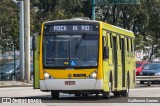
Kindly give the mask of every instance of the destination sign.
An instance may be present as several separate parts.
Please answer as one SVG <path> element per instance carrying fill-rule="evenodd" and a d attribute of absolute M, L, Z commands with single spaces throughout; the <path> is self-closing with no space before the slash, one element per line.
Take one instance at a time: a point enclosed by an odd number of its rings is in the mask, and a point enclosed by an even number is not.
<path fill-rule="evenodd" d="M 96 30 L 97 32 L 98 26 L 97 27 L 92 25 L 48 25 L 46 26 L 45 27 L 45 32 L 66 32 L 71 31 L 69 32 L 83 31 L 92 31 Z"/>

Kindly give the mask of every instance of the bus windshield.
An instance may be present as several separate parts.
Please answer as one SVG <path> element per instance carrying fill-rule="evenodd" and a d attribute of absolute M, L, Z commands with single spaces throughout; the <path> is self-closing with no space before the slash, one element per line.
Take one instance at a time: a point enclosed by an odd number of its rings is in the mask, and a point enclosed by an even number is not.
<path fill-rule="evenodd" d="M 62 68 L 79 67 L 97 67 L 98 55 L 98 35 L 88 35 L 84 33 L 85 34 L 79 35 L 45 35 L 44 37 L 43 46 L 43 59 L 44 67 L 58 67 Z"/>

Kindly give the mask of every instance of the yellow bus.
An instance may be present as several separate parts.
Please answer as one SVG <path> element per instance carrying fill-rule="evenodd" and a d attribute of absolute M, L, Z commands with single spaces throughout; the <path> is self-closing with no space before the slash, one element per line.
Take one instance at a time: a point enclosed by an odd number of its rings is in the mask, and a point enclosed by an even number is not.
<path fill-rule="evenodd" d="M 82 19 L 68 19 L 66 20 L 58 20 L 45 22 L 42 24 L 40 36 L 36 36 L 35 38 L 34 63 L 34 74 L 35 72 L 34 81 L 34 88 L 43 91 L 51 91 L 51 97 L 54 99 L 58 99 L 60 93 L 64 93 L 73 94 L 76 96 L 101 95 L 105 98 L 110 98 L 111 91 L 115 96 L 128 96 L 130 88 L 134 88 L 135 84 L 135 65 L 134 42 L 134 33 L 130 31 L 99 21 L 88 20 Z"/>

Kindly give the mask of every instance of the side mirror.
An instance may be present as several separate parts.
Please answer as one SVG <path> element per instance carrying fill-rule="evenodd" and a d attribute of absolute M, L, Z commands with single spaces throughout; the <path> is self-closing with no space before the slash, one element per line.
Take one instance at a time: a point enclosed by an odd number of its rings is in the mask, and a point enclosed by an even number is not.
<path fill-rule="evenodd" d="M 36 36 L 40 35 L 39 34 L 39 32 L 35 33 L 32 39 L 32 50 L 35 51 L 36 49 Z"/>
<path fill-rule="evenodd" d="M 103 47 L 103 58 L 104 60 L 109 58 L 109 47 L 108 46 L 106 47 L 107 46 Z"/>
<path fill-rule="evenodd" d="M 36 49 L 36 41 L 35 36 L 33 36 L 32 41 L 32 50 L 35 51 Z"/>

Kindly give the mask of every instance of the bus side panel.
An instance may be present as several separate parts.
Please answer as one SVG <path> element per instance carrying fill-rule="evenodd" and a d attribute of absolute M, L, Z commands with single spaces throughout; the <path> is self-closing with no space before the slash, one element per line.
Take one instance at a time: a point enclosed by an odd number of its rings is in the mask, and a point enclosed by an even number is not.
<path fill-rule="evenodd" d="M 36 44 L 36 50 L 34 52 L 34 89 L 39 89 L 40 87 L 39 79 L 40 81 L 39 74 L 40 74 L 39 71 L 39 53 L 40 49 L 39 51 L 40 46 L 39 48 L 40 40 L 40 36 L 35 36 Z"/>
<path fill-rule="evenodd" d="M 117 61 L 118 69 L 117 67 L 118 71 L 118 77 L 117 75 L 118 79 L 118 85 L 117 90 L 122 90 L 122 62 L 121 64 L 122 60 L 122 59 L 121 55 L 122 57 L 121 50 L 121 44 L 120 39 L 121 41 L 120 36 L 117 36 Z"/>
<path fill-rule="evenodd" d="M 129 58 L 128 54 L 129 56 L 128 52 L 127 48 L 128 50 L 127 46 L 128 48 L 127 42 L 127 38 L 125 36 L 125 42 L 124 40 L 125 44 L 125 86 L 124 90 L 126 90 L 127 82 L 127 75 L 129 71 L 130 67 L 129 64 L 130 60 L 129 62 Z"/>
<path fill-rule="evenodd" d="M 132 44 L 131 39 L 132 38 L 126 38 L 126 43 L 127 49 L 126 53 L 127 51 L 127 56 L 126 54 L 127 58 L 127 62 L 126 65 L 127 63 L 126 67 L 127 65 L 126 70 L 127 68 L 126 73 L 127 71 L 126 75 L 126 79 L 127 77 L 128 71 L 129 73 L 129 79 L 130 83 L 129 81 L 130 85 L 130 88 L 134 88 L 135 79 L 134 75 L 135 77 L 135 67 L 134 69 L 135 65 L 135 56 L 132 49 L 133 49 L 131 46 L 131 42 Z"/>
<path fill-rule="evenodd" d="M 131 82 L 132 80 L 130 88 L 134 88 L 135 86 L 135 78 L 136 70 L 135 72 L 136 63 L 134 51 L 134 46 L 133 48 L 134 42 L 133 44 L 133 40 L 132 38 L 130 43 L 131 45 L 131 56 L 132 64 L 131 62 L 132 66 L 132 67 L 130 71 L 131 71 L 131 80 L 132 78 Z"/>

